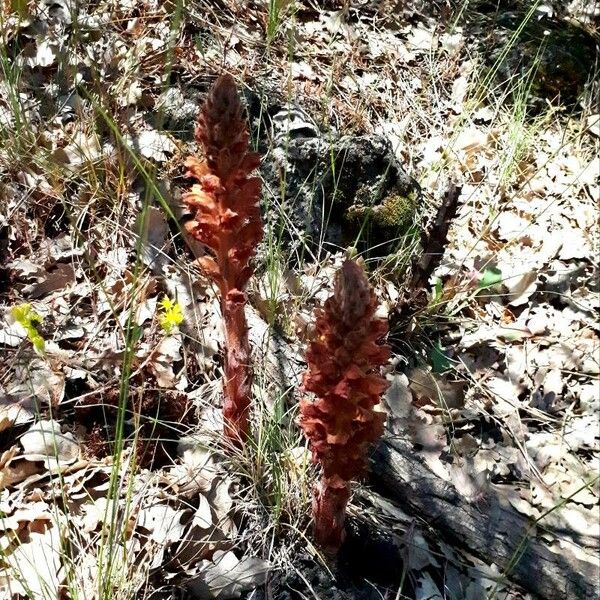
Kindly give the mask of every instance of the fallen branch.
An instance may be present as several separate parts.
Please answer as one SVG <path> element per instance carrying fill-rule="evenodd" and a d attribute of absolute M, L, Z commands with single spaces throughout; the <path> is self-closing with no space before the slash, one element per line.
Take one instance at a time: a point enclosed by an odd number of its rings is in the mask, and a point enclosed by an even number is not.
<path fill-rule="evenodd" d="M 524 588 L 548 600 L 563 600 L 567 598 L 600 598 L 599 567 L 597 541 L 593 536 L 579 536 L 580 545 L 546 530 L 540 536 L 533 520 L 518 512 L 502 495 L 490 493 L 481 504 L 469 502 L 449 483 L 436 476 L 417 455 L 409 441 L 385 439 L 374 453 L 372 468 L 375 479 L 385 487 L 387 493 L 401 501 L 406 508 L 417 514 L 454 544 L 465 547 L 488 564 L 495 564 L 501 572 Z M 544 526 L 541 520 L 539 530 Z"/>

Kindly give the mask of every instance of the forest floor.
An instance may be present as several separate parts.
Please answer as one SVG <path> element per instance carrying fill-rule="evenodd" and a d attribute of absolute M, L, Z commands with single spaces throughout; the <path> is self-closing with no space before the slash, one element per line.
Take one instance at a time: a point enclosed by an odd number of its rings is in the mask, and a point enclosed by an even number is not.
<path fill-rule="evenodd" d="M 316 476 L 296 421 L 305 344 L 315 306 L 331 293 L 332 275 L 348 249 L 308 240 L 286 217 L 280 189 L 263 186 L 267 230 L 248 295 L 255 378 L 252 441 L 243 452 L 224 447 L 221 438 L 222 326 L 215 289 L 194 264 L 194 251 L 181 233 L 184 159 L 199 152 L 193 138 L 195 117 L 210 85 L 221 71 L 233 74 L 243 94 L 276 106 L 297 107 L 329 135 L 384 135 L 403 170 L 421 187 L 422 197 L 409 226 L 384 240 L 386 255 L 373 255 L 372 239 L 355 241 L 390 324 L 386 438 L 408 440 L 415 455 L 438 479 L 485 514 L 488 498 L 499 495 L 534 524 L 558 555 L 567 544 L 598 567 L 600 369 L 598 239 L 600 116 L 598 106 L 598 2 L 483 2 L 351 2 L 202 0 L 4 2 L 0 8 L 0 529 L 0 599 L 256 598 L 535 598 L 538 591 L 510 578 L 514 566 L 474 552 L 400 499 L 391 500 L 368 482 L 357 483 L 349 511 L 349 540 L 336 571 L 310 543 L 311 489 Z M 400 541 L 401 561 L 382 576 L 367 566 L 360 539 L 386 522 Z M 250 110 L 252 136 L 258 146 L 277 142 Z M 417 261 L 441 243 L 424 279 Z M 454 203 L 439 240 L 441 208 Z M 283 131 L 292 131 L 292 110 L 285 109 Z"/>

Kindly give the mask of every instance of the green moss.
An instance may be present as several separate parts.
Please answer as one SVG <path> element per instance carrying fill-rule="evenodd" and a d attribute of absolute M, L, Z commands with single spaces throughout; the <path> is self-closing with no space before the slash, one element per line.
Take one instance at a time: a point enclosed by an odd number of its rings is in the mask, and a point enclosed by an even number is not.
<path fill-rule="evenodd" d="M 352 205 L 346 210 L 344 214 L 344 218 L 349 222 L 354 224 L 358 224 L 368 216 L 372 215 L 372 208 L 363 206 Z"/>
<path fill-rule="evenodd" d="M 415 191 L 411 191 L 406 195 L 402 195 L 395 193 L 390 194 L 381 201 L 381 203 L 374 206 L 365 205 L 359 202 L 355 203 L 346 210 L 345 217 L 349 223 L 359 224 L 367 219 L 373 227 L 380 229 L 391 230 L 402 233 L 406 232 L 414 222 L 414 217 L 418 201 L 418 195 Z"/>
<path fill-rule="evenodd" d="M 404 231 L 408 229 L 413 222 L 417 201 L 417 195 L 413 190 L 406 196 L 393 194 L 384 199 L 382 204 L 373 208 L 373 223 L 378 226 L 385 228 L 392 228 Z"/>

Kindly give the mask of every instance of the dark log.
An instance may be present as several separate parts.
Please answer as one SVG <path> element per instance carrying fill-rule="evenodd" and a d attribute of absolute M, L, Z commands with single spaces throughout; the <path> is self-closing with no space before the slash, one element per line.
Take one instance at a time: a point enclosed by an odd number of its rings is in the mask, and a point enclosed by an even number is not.
<path fill-rule="evenodd" d="M 428 522 L 445 539 L 456 546 L 465 548 L 488 564 L 494 563 L 505 576 L 527 590 L 547 600 L 589 599 L 600 598 L 600 565 L 598 555 L 597 539 L 590 535 L 577 537 L 577 544 L 570 538 L 554 532 L 556 552 L 550 549 L 548 539 L 550 532 L 544 528 L 543 537 L 537 533 L 533 520 L 515 510 L 502 494 L 495 494 L 493 485 L 482 502 L 469 502 L 449 483 L 436 476 L 421 459 L 408 440 L 386 440 L 380 443 L 373 456 L 372 475 L 375 483 L 383 486 L 388 495 L 402 502 L 404 507 Z M 538 526 L 538 532 L 543 529 L 543 520 Z"/>

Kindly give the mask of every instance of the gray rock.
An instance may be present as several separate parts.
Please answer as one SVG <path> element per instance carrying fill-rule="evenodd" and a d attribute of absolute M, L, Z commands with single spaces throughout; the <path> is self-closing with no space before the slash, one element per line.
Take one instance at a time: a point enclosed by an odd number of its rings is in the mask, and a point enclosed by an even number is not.
<path fill-rule="evenodd" d="M 280 242 L 289 259 L 294 253 L 321 248 L 332 251 L 351 245 L 358 245 L 360 250 L 373 249 L 369 256 L 384 256 L 394 250 L 394 242 L 411 228 L 419 208 L 421 196 L 419 185 L 402 169 L 388 139 L 379 135 L 343 136 L 333 129 L 324 127 L 299 107 L 280 98 L 277 91 L 264 92 L 260 95 L 248 89 L 243 89 L 251 130 L 252 143 L 263 157 L 260 169 L 263 182 L 263 212 L 272 236 Z M 194 108 L 198 104 L 177 90 L 162 95 L 158 103 L 171 123 L 191 131 L 196 118 Z M 264 242 L 258 254 L 269 252 L 269 242 Z"/>
<path fill-rule="evenodd" d="M 265 185 L 265 208 L 269 223 L 293 249 L 304 244 L 310 247 L 324 245 L 329 249 L 353 245 L 359 236 L 363 243 L 378 244 L 382 255 L 390 250 L 389 246 L 410 228 L 420 200 L 419 185 L 405 173 L 394 154 L 389 140 L 379 135 L 353 136 L 326 136 L 295 118 L 287 136 L 277 135 L 261 166 L 261 171 Z"/>

